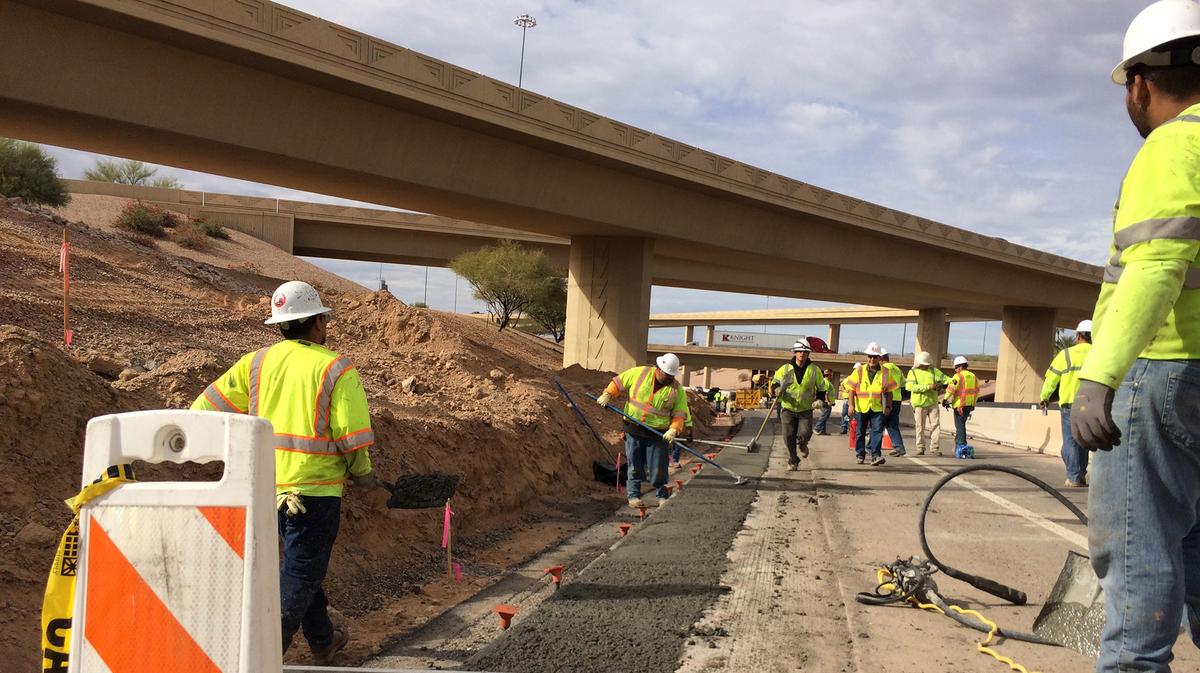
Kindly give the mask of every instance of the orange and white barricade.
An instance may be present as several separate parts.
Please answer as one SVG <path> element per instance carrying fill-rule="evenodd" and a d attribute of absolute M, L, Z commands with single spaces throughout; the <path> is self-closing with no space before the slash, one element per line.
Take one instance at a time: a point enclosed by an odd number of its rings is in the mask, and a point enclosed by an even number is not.
<path fill-rule="evenodd" d="M 159 481 L 128 483 L 84 505 L 79 512 L 80 544 L 69 666 L 70 673 L 277 673 L 282 670 L 276 514 L 274 508 L 273 426 L 266 420 L 243 415 L 186 411 L 148 411 L 96 417 L 88 424 L 83 469 L 85 485 L 112 465 L 134 462 L 169 463 L 224 461 L 224 475 L 216 482 Z"/>

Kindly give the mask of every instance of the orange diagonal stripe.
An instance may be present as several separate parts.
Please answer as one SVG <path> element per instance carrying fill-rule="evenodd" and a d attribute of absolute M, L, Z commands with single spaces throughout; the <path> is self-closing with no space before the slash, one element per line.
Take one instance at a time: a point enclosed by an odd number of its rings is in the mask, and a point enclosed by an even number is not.
<path fill-rule="evenodd" d="M 237 555 L 244 560 L 245 532 L 245 525 L 246 511 L 244 507 L 197 507 L 200 512 L 228 544 Z"/>
<path fill-rule="evenodd" d="M 85 637 L 112 673 L 161 673 L 167 671 L 186 671 L 190 673 L 222 673 L 142 578 L 93 515 L 90 523 L 87 556 L 87 579 L 85 622 Z"/>

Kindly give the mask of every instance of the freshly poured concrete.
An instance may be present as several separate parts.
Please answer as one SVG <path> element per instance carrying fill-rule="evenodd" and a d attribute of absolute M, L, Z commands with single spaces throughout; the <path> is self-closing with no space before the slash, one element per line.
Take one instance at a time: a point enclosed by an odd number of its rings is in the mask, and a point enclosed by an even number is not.
<path fill-rule="evenodd" d="M 651 508 L 650 516 L 632 530 L 627 538 L 502 636 L 467 664 L 472 669 L 518 673 L 570 671 L 574 673 L 625 671 L 670 673 L 676 670 L 682 649 L 700 615 L 724 593 L 719 581 L 727 566 L 727 553 L 757 494 L 755 483 L 735 487 L 728 476 L 708 466 L 663 508 Z M 749 454 L 729 448 L 716 457 L 720 464 L 753 479 L 762 474 L 771 451 Z M 736 441 L 750 441 L 750 431 L 743 431 Z M 745 425 L 758 429 L 753 420 Z"/>

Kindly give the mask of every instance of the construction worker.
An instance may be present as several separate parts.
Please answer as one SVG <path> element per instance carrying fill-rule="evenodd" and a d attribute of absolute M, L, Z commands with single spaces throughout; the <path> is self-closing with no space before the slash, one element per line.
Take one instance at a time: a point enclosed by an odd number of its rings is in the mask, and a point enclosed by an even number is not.
<path fill-rule="evenodd" d="M 850 377 L 845 378 L 839 387 L 839 397 L 842 401 L 841 418 L 841 429 L 840 434 L 844 435 L 848 434 L 851 416 L 851 411 L 849 405 L 850 389 L 849 385 Z M 861 366 L 861 363 L 855 363 L 851 375 L 853 376 Z"/>
<path fill-rule="evenodd" d="M 955 373 L 948 382 L 943 400 L 943 406 L 954 411 L 955 429 L 955 457 L 961 458 L 968 457 L 973 457 L 968 450 L 966 430 L 966 424 L 975 407 L 978 394 L 978 381 L 974 373 L 969 370 L 969 362 L 964 356 L 957 356 L 953 362 Z"/>
<path fill-rule="evenodd" d="M 1101 451 L 1093 459 L 1088 511 L 1090 558 L 1105 596 L 1106 617 L 1096 671 L 1168 671 L 1180 624 L 1185 620 L 1193 642 L 1200 646 L 1200 222 L 1200 58 L 1200 5 L 1192 0 L 1159 0 L 1135 17 L 1125 36 L 1123 61 L 1113 71 L 1113 80 L 1126 86 L 1126 107 L 1133 124 L 1145 139 L 1123 180 L 1114 217 L 1110 255 L 1093 318 L 1093 347 L 1082 369 L 1071 411 L 1072 437 L 1082 448 Z"/>
<path fill-rule="evenodd" d="M 628 369 L 614 377 L 596 401 L 602 406 L 607 406 L 609 402 L 623 394 L 628 394 L 624 412 L 649 427 L 662 433 L 662 438 L 627 420 L 624 429 L 626 448 L 628 503 L 633 508 L 642 507 L 641 484 L 645 479 L 648 464 L 650 483 L 655 490 L 658 506 L 664 505 L 671 494 L 666 487 L 668 475 L 668 454 L 677 437 L 683 432 L 690 418 L 686 393 L 676 379 L 680 369 L 680 361 L 674 353 L 668 353 L 656 358 L 656 366 L 639 366 Z"/>
<path fill-rule="evenodd" d="M 312 285 L 297 280 L 280 284 L 271 298 L 271 316 L 264 324 L 279 326 L 283 340 L 246 355 L 205 389 L 190 407 L 195 410 L 245 413 L 270 420 L 275 430 L 275 472 L 279 534 L 283 542 L 280 581 L 282 644 L 285 653 L 297 631 L 301 628 L 318 664 L 330 664 L 348 641 L 348 629 L 331 624 L 323 584 L 339 525 L 344 482 L 366 489 L 377 486 L 368 449 L 374 442 L 366 396 L 356 368 L 345 357 L 325 348 L 329 311 Z"/>
<path fill-rule="evenodd" d="M 858 368 L 848 379 L 850 390 L 850 402 L 857 415 L 857 436 L 855 440 L 856 464 L 865 464 L 868 447 L 873 467 L 885 464 L 882 454 L 882 440 L 886 427 L 886 419 L 893 405 L 893 391 L 899 384 L 882 365 L 882 350 L 877 343 L 872 342 L 866 347 L 867 364 Z M 870 438 L 867 442 L 868 430 Z"/>
<path fill-rule="evenodd" d="M 801 458 L 809 455 L 809 443 L 813 430 L 813 403 L 823 394 L 820 390 L 824 382 L 820 369 L 809 360 L 811 348 L 806 340 L 801 339 L 794 342 L 792 349 L 793 358 L 777 369 L 772 379 L 772 391 L 779 394 L 780 419 L 784 430 L 785 443 L 789 454 L 788 470 L 794 471 L 798 468 Z"/>
<path fill-rule="evenodd" d="M 950 379 L 938 368 L 933 366 L 932 356 L 929 352 L 921 351 L 914 356 L 914 366 L 908 373 L 905 380 L 905 388 L 910 392 L 910 403 L 913 409 L 916 431 L 917 455 L 924 455 L 928 449 L 932 455 L 940 456 L 940 415 L 938 407 L 938 393 L 945 388 Z"/>
<path fill-rule="evenodd" d="M 1086 477 L 1089 458 L 1087 450 L 1078 446 L 1072 439 L 1070 417 L 1072 404 L 1079 385 L 1078 374 L 1091 350 L 1091 340 L 1092 320 L 1083 320 L 1076 328 L 1074 345 L 1059 352 L 1046 372 L 1044 385 L 1041 394 L 1041 405 L 1043 409 L 1047 408 L 1051 397 L 1057 389 L 1063 439 L 1061 454 L 1066 470 L 1066 487 L 1071 488 L 1087 487 Z"/>
<path fill-rule="evenodd" d="M 893 403 L 885 421 L 887 433 L 891 440 L 894 449 L 888 455 L 895 457 L 905 456 L 906 452 L 900 428 L 900 417 L 902 405 L 902 396 L 905 383 L 905 376 L 898 366 L 891 362 L 889 352 L 881 346 L 881 366 L 888 370 L 889 378 L 898 384 L 892 394 Z"/>
<path fill-rule="evenodd" d="M 722 413 L 724 409 L 725 394 L 717 387 L 714 394 L 714 405 L 716 413 Z"/>
<path fill-rule="evenodd" d="M 828 435 L 827 424 L 832 412 L 836 388 L 833 382 L 833 371 L 827 368 L 822 371 L 823 379 L 820 385 L 819 392 L 824 394 L 821 407 L 815 423 L 814 430 L 815 434 L 824 435 Z"/>

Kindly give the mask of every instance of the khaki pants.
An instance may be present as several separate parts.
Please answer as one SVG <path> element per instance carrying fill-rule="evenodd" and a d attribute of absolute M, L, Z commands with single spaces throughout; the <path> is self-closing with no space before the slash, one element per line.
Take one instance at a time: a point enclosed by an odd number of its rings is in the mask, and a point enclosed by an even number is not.
<path fill-rule="evenodd" d="M 940 418 L 938 405 L 934 404 L 926 407 L 913 407 L 916 430 L 916 446 L 918 454 L 925 453 L 928 449 L 940 454 L 939 436 L 940 432 Z"/>

